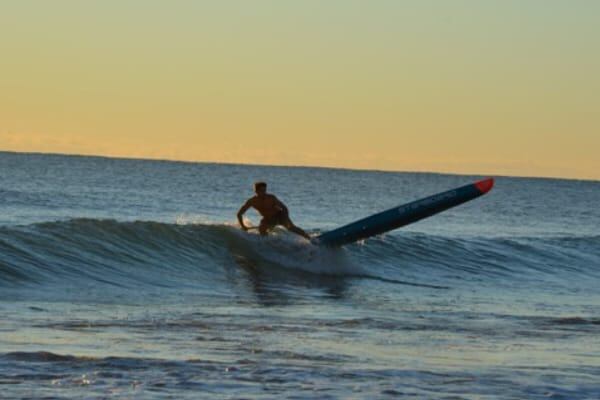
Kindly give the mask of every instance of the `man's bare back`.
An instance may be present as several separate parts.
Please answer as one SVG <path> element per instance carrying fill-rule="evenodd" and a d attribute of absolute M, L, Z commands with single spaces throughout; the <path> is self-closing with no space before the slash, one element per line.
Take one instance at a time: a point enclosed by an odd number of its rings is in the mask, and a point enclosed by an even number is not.
<path fill-rule="evenodd" d="M 243 230 L 248 230 L 243 221 L 243 214 L 251 207 L 255 209 L 261 214 L 262 218 L 258 229 L 261 235 L 267 235 L 268 231 L 279 225 L 286 227 L 289 231 L 293 232 L 310 240 L 310 236 L 300 228 L 294 225 L 289 216 L 288 208 L 275 196 L 266 192 L 267 183 L 261 182 L 255 183 L 255 191 L 256 195 L 247 200 L 237 213 L 238 222 Z"/>

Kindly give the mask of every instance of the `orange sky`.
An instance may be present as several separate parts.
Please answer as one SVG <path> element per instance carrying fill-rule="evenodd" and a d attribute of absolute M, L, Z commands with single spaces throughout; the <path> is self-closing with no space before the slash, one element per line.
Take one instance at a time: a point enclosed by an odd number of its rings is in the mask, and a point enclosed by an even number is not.
<path fill-rule="evenodd" d="M 202 161 L 339 167 L 600 179 L 600 26 L 600 2 L 586 1 L 413 1 L 248 2 L 136 1 L 105 1 L 99 2 L 18 0 L 0 2 L 0 150 L 73 153 Z"/>

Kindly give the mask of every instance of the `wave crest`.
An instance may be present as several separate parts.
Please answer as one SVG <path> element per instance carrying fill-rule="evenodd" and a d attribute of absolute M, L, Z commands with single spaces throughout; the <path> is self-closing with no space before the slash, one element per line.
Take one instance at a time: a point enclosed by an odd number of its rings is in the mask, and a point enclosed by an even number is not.
<path fill-rule="evenodd" d="M 171 224 L 149 221 L 121 222 L 113 220 L 75 219 L 66 221 L 0 228 L 0 285 L 7 286 L 39 282 L 81 280 L 106 283 L 117 286 L 137 286 L 141 284 L 176 287 L 194 281 L 208 285 L 224 279 L 223 268 L 234 265 L 251 268 L 269 268 L 273 271 L 302 271 L 317 274 L 349 276 L 365 276 L 366 272 L 387 279 L 422 279 L 432 277 L 437 283 L 449 279 L 468 279 L 522 277 L 531 273 L 552 275 L 567 272 L 571 274 L 598 275 L 600 264 L 600 236 L 536 238 L 455 238 L 403 232 L 372 239 L 362 245 L 352 245 L 339 250 L 330 250 L 309 244 L 293 235 L 279 231 L 267 238 L 245 233 L 232 226 L 221 224 Z"/>

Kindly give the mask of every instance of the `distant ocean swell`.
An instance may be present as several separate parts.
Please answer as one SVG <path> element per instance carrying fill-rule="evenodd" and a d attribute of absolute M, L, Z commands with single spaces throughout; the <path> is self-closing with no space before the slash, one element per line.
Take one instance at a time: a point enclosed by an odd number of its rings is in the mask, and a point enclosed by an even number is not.
<path fill-rule="evenodd" d="M 246 235 L 234 227 L 226 225 L 196 224 L 181 225 L 152 222 L 120 222 L 113 220 L 76 219 L 68 221 L 43 223 L 24 226 L 6 226 L 0 228 L 0 286 L 17 287 L 24 284 L 48 284 L 58 280 L 85 280 L 119 286 L 135 285 L 174 286 L 195 279 L 209 284 L 222 278 L 222 266 L 235 264 L 295 270 L 313 274 L 350 276 L 368 273 L 386 279 L 396 279 L 409 276 L 425 282 L 432 273 L 452 279 L 526 279 L 533 274 L 548 276 L 600 277 L 600 236 L 582 236 L 511 238 L 454 238 L 404 232 L 373 239 L 365 245 L 352 245 L 340 250 L 326 250 L 308 244 L 289 234 L 279 233 L 265 240 L 255 235 Z"/>

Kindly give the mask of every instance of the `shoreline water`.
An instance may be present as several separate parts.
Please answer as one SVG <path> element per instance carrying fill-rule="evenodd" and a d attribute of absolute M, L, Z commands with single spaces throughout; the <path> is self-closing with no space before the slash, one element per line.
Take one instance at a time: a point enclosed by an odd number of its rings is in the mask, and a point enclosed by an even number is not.
<path fill-rule="evenodd" d="M 598 233 L 600 186 L 597 182 L 499 177 L 496 188 L 484 197 L 402 229 L 336 251 L 322 250 L 281 230 L 267 238 L 241 232 L 235 225 L 235 213 L 257 179 L 265 179 L 289 207 L 294 221 L 314 234 L 407 201 L 471 182 L 471 176 L 144 161 L 101 158 L 0 154 L 0 327 L 0 381 L 3 398 L 290 398 L 477 398 L 586 399 L 600 397 L 600 313 L 600 237 Z"/>

